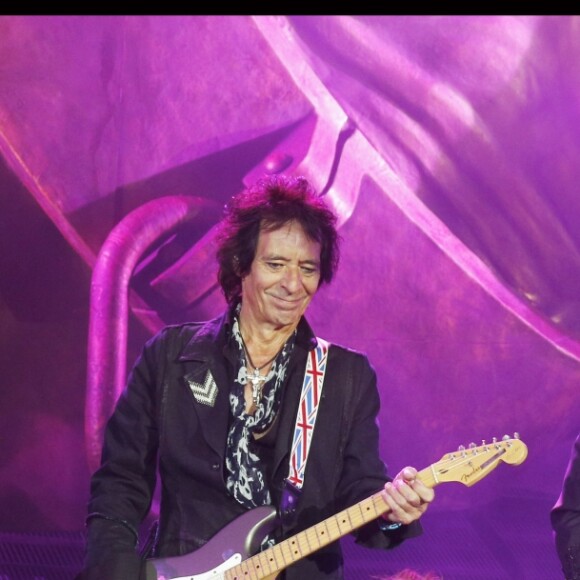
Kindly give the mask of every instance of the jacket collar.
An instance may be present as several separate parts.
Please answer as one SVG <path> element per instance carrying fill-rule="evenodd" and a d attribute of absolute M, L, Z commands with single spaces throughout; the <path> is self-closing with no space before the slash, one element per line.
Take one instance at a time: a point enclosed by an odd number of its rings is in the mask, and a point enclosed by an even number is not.
<path fill-rule="evenodd" d="M 223 346 L 227 342 L 230 335 L 231 319 L 231 311 L 225 311 L 222 315 L 203 323 L 200 329 L 190 338 L 181 351 L 178 357 L 178 361 L 207 361 L 210 357 L 214 356 L 219 345 Z"/>
<path fill-rule="evenodd" d="M 230 308 L 221 315 L 204 323 L 199 331 L 186 344 L 179 355 L 178 360 L 182 361 L 195 360 L 200 360 L 207 361 L 210 355 L 215 355 L 217 345 L 226 345 L 231 338 L 231 327 L 234 314 L 236 308 Z M 308 351 L 314 349 L 317 345 L 317 340 L 306 318 L 303 315 L 297 327 L 296 344 Z"/>

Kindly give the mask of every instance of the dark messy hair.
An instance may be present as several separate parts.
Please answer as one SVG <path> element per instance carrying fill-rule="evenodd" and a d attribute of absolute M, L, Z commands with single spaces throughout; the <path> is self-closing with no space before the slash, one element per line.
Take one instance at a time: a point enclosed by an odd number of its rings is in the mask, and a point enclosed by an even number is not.
<path fill-rule="evenodd" d="M 339 256 L 339 238 L 336 227 L 337 217 L 305 178 L 282 175 L 273 175 L 259 180 L 252 186 L 233 196 L 225 207 L 225 214 L 220 226 L 217 241 L 218 279 L 228 304 L 233 305 L 241 298 L 242 278 L 249 273 L 255 256 L 260 230 L 275 230 L 292 221 L 299 223 L 309 238 L 321 245 L 319 286 L 332 280 L 338 266 Z"/>

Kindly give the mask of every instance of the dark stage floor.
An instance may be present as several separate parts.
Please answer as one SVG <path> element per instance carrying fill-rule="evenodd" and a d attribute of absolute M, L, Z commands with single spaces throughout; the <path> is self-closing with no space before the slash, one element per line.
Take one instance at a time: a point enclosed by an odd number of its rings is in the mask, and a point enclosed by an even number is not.
<path fill-rule="evenodd" d="M 436 572 L 446 580 L 559 580 L 563 578 L 555 553 L 547 514 L 551 503 L 540 498 L 520 497 L 461 511 L 430 510 L 424 517 L 425 534 L 389 552 L 370 550 L 355 545 L 349 536 L 343 539 L 346 563 L 346 580 L 379 579 L 408 568 L 421 572 Z M 82 564 L 83 536 L 81 531 L 68 533 L 18 534 L 0 533 L 0 580 L 72 580 Z"/>

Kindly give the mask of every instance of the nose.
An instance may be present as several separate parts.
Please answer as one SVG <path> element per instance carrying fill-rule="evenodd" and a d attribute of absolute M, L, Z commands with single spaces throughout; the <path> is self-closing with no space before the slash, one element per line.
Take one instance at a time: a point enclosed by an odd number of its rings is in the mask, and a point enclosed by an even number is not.
<path fill-rule="evenodd" d="M 284 270 L 284 274 L 282 280 L 282 286 L 290 293 L 296 292 L 302 285 L 302 275 L 299 267 L 287 266 Z"/>

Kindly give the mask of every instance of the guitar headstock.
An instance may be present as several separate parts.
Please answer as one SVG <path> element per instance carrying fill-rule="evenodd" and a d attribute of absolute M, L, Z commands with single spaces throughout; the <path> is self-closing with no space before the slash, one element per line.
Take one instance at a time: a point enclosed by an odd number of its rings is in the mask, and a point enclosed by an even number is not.
<path fill-rule="evenodd" d="M 433 464 L 420 474 L 421 478 L 432 479 L 433 486 L 443 482 L 455 481 L 470 486 L 479 481 L 498 466 L 501 461 L 513 465 L 520 465 L 526 458 L 528 453 L 527 446 L 520 440 L 516 432 L 513 439 L 506 435 L 499 441 L 494 437 L 491 443 L 482 442 L 481 446 L 477 446 L 473 443 L 467 447 L 461 446 L 457 451 L 448 453 L 439 461 Z"/>

